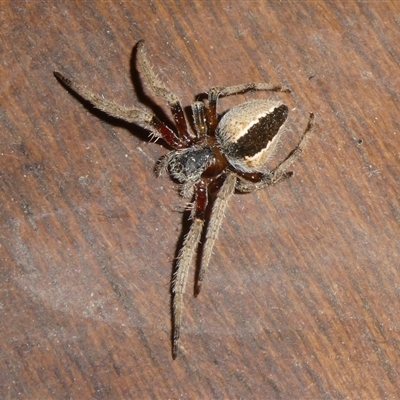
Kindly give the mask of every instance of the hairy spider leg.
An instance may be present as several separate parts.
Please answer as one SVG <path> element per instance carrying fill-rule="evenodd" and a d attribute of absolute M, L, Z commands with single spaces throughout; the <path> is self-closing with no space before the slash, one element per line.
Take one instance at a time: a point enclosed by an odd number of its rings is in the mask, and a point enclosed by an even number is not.
<path fill-rule="evenodd" d="M 169 106 L 174 119 L 175 124 L 177 128 L 179 138 L 185 143 L 184 147 L 188 147 L 193 141 L 193 139 L 189 133 L 187 121 L 179 98 L 167 88 L 162 83 L 154 72 L 151 64 L 147 56 L 147 51 L 143 40 L 140 40 L 137 45 L 137 59 L 138 67 L 146 83 L 154 94 L 167 102 Z"/>
<path fill-rule="evenodd" d="M 182 106 L 178 97 L 163 85 L 154 72 L 148 59 L 145 45 L 143 39 L 137 43 L 138 64 L 139 70 L 144 76 L 144 80 L 154 94 L 167 102 L 171 110 L 177 129 L 178 135 L 154 115 L 140 108 L 127 108 L 116 103 L 94 94 L 81 85 L 55 71 L 54 74 L 60 81 L 94 106 L 109 115 L 127 122 L 136 123 L 150 130 L 155 137 L 164 139 L 166 143 L 175 149 L 179 149 L 189 147 L 193 140 L 188 131 L 186 118 Z"/>
<path fill-rule="evenodd" d="M 182 139 L 178 138 L 174 132 L 154 115 L 140 108 L 127 108 L 116 103 L 94 94 L 88 90 L 83 86 L 68 78 L 56 71 L 54 71 L 55 77 L 62 83 L 77 93 L 77 94 L 96 108 L 111 116 L 125 121 L 131 123 L 135 123 L 149 130 L 155 137 L 164 139 L 166 143 L 175 149 L 186 148 L 186 143 Z"/>
<path fill-rule="evenodd" d="M 188 275 L 189 268 L 196 253 L 203 229 L 205 217 L 205 213 L 208 203 L 208 193 L 207 184 L 204 180 L 200 180 L 195 186 L 195 198 L 191 214 L 192 223 L 188 234 L 185 236 L 183 245 L 179 253 L 176 268 L 173 279 L 172 287 L 173 299 L 173 359 L 177 357 L 179 349 L 179 343 L 183 306 L 183 298 Z"/>
<path fill-rule="evenodd" d="M 252 173 L 241 173 L 238 177 L 235 189 L 243 193 L 249 193 L 277 183 L 287 179 L 293 175 L 293 172 L 287 170 L 298 158 L 301 154 L 309 139 L 314 126 L 314 114 L 310 112 L 308 123 L 298 144 L 294 150 L 273 170 L 267 173 L 262 173 L 258 172 Z"/>
<path fill-rule="evenodd" d="M 229 172 L 219 191 L 213 206 L 207 229 L 205 243 L 203 248 L 202 255 L 195 292 L 196 296 L 200 293 L 202 283 L 205 275 L 208 268 L 213 248 L 219 232 L 228 202 L 234 193 L 236 184 L 236 175 Z"/>
<path fill-rule="evenodd" d="M 194 127 L 196 132 L 197 138 L 204 138 L 207 136 L 208 132 L 208 127 L 205 106 L 203 102 L 201 101 L 196 101 L 191 105 L 193 118 Z"/>

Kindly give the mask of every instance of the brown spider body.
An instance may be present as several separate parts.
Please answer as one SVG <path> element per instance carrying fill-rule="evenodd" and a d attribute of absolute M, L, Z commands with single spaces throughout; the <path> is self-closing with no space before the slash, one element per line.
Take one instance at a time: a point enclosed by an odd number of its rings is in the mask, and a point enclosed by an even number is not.
<path fill-rule="evenodd" d="M 64 84 L 73 90 L 95 107 L 110 115 L 147 128 L 156 137 L 162 139 L 173 149 L 160 160 L 158 167 L 159 174 L 167 169 L 171 176 L 181 184 L 181 195 L 194 198 L 191 209 L 192 223 L 179 254 L 172 284 L 173 302 L 173 357 L 177 357 L 183 306 L 183 297 L 189 269 L 196 254 L 202 233 L 210 195 L 215 197 L 207 230 L 196 287 L 196 295 L 200 292 L 201 285 L 208 267 L 213 248 L 228 201 L 235 191 L 242 192 L 252 192 L 284 180 L 292 176 L 292 172 L 287 172 L 287 168 L 297 159 L 305 145 L 313 124 L 313 116 L 311 112 L 308 124 L 298 145 L 283 162 L 271 171 L 262 172 L 261 169 L 273 154 L 283 132 L 289 109 L 282 101 L 262 100 L 249 101 L 232 108 L 220 120 L 217 113 L 217 101 L 219 97 L 232 95 L 252 90 L 290 92 L 287 88 L 263 83 L 253 83 L 227 87 L 215 87 L 208 92 L 208 104 L 196 100 L 192 105 L 193 123 L 195 130 L 194 134 L 189 132 L 185 115 L 179 99 L 159 81 L 150 64 L 143 41 L 137 44 L 139 68 L 148 86 L 154 94 L 164 99 L 169 104 L 177 131 L 172 130 L 153 114 L 142 108 L 126 108 L 104 98 L 93 94 L 84 87 L 56 72 L 55 76 Z"/>

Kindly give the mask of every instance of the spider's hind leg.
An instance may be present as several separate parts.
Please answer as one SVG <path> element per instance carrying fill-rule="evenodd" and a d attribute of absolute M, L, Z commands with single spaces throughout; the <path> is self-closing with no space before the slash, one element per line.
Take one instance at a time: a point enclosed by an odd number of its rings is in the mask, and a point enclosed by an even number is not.
<path fill-rule="evenodd" d="M 205 243 L 203 249 L 201 263 L 196 284 L 195 295 L 197 296 L 200 292 L 202 283 L 209 265 L 210 260 L 215 242 L 222 223 L 222 222 L 228 202 L 234 193 L 236 184 L 236 176 L 233 174 L 228 174 L 219 191 L 213 206 L 211 216 L 208 224 Z"/>
<path fill-rule="evenodd" d="M 289 178 L 293 175 L 293 172 L 287 170 L 299 157 L 304 149 L 311 135 L 314 125 L 314 114 L 310 113 L 307 126 L 299 143 L 283 161 L 273 170 L 267 173 L 261 173 L 249 174 L 252 179 L 246 179 L 246 174 L 238 175 L 236 186 L 236 188 L 239 192 L 246 193 L 252 192 L 283 181 Z"/>
<path fill-rule="evenodd" d="M 303 133 L 302 137 L 300 141 L 296 147 L 283 162 L 278 165 L 273 171 L 276 177 L 280 177 L 284 175 L 289 167 L 296 161 L 303 151 L 309 139 L 312 132 L 314 126 L 314 122 L 315 118 L 313 113 L 311 112 L 309 115 L 308 123 Z"/>
<path fill-rule="evenodd" d="M 196 253 L 203 229 L 205 214 L 208 202 L 207 184 L 201 180 L 196 184 L 194 189 L 195 193 L 195 198 L 191 215 L 192 223 L 188 234 L 185 236 L 183 245 L 179 253 L 176 268 L 173 279 L 172 285 L 173 301 L 173 359 L 177 357 L 179 349 L 179 343 L 183 306 L 183 297 L 187 281 L 189 268 Z"/>
<path fill-rule="evenodd" d="M 184 240 L 183 245 L 179 253 L 177 266 L 174 276 L 172 289 L 173 295 L 173 358 L 177 357 L 179 349 L 179 343 L 183 306 L 183 297 L 187 280 L 189 268 L 196 253 L 201 237 L 204 225 L 205 213 L 208 203 L 208 188 L 206 183 L 202 180 L 194 186 L 195 194 L 195 200 L 192 211 L 191 217 L 193 221 L 189 231 Z M 196 296 L 200 291 L 201 285 L 208 267 L 213 247 L 219 231 L 228 201 L 234 193 L 236 182 L 236 177 L 233 173 L 226 176 L 222 176 L 223 181 L 213 206 L 211 217 L 208 226 L 198 277 L 196 284 Z"/>

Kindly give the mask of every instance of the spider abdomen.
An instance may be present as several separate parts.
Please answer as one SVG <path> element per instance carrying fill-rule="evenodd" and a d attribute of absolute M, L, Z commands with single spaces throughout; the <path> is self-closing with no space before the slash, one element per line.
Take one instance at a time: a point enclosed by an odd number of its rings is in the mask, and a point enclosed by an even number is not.
<path fill-rule="evenodd" d="M 227 112 L 223 117 L 219 123 L 216 132 L 216 137 L 222 152 L 232 166 L 243 172 L 252 172 L 261 168 L 266 163 L 273 153 L 278 142 L 288 115 L 288 107 L 280 101 L 262 100 L 255 100 L 238 105 Z"/>

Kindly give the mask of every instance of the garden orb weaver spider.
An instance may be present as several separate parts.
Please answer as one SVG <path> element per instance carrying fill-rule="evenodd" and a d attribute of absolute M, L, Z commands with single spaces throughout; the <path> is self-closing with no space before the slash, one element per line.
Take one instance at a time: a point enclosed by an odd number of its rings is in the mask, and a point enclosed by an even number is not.
<path fill-rule="evenodd" d="M 237 105 L 227 112 L 219 119 L 217 112 L 217 102 L 219 97 L 234 95 L 248 91 L 259 91 L 290 92 L 286 87 L 264 83 L 252 83 L 226 87 L 214 87 L 208 91 L 208 105 L 201 101 L 195 101 L 192 106 L 194 132 L 189 132 L 189 126 L 179 98 L 162 84 L 154 72 L 147 55 L 143 39 L 137 43 L 137 64 L 146 84 L 153 94 L 168 102 L 175 123 L 176 131 L 171 129 L 146 109 L 139 107 L 127 108 L 90 92 L 83 86 L 57 72 L 53 72 L 57 79 L 95 107 L 109 115 L 148 129 L 154 137 L 164 140 L 173 149 L 161 159 L 157 168 L 158 172 L 169 171 L 170 175 L 181 184 L 181 196 L 194 198 L 191 204 L 191 227 L 184 239 L 183 244 L 178 256 L 172 284 L 173 308 L 173 359 L 178 355 L 183 306 L 183 299 L 189 268 L 196 256 L 205 223 L 205 217 L 210 196 L 215 196 L 210 219 L 208 223 L 195 292 L 198 295 L 205 276 L 227 204 L 235 191 L 245 193 L 265 188 L 291 177 L 294 172 L 286 171 L 302 152 L 314 124 L 314 114 L 310 113 L 309 120 L 299 144 L 275 169 L 261 173 L 261 169 L 272 156 L 282 135 L 288 114 L 288 107 L 280 100 L 254 100 Z"/>

